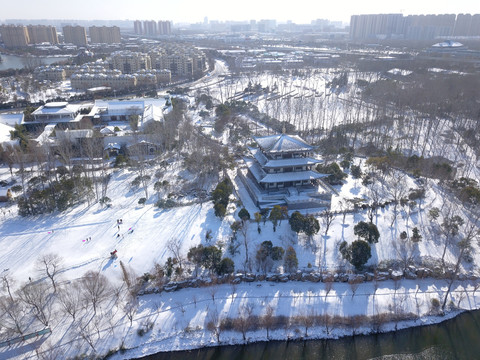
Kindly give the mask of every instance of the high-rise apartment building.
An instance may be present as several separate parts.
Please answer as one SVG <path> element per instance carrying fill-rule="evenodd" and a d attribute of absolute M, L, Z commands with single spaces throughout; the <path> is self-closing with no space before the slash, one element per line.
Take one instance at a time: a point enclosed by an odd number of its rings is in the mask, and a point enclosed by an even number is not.
<path fill-rule="evenodd" d="M 153 20 L 148 20 L 144 21 L 136 20 L 134 23 L 134 34 L 140 34 L 153 36 L 156 35 L 170 35 L 172 26 L 170 21 L 161 21 L 163 20 L 157 22 Z"/>
<path fill-rule="evenodd" d="M 152 20 L 150 21 L 144 21 L 143 26 L 144 24 L 144 30 L 143 34 L 148 35 L 156 35 L 157 33 L 157 25 L 156 21 Z"/>
<path fill-rule="evenodd" d="M 28 25 L 27 28 L 29 39 L 29 43 L 32 44 L 48 43 L 53 44 L 58 44 L 58 38 L 56 29 L 54 26 L 36 25 Z"/>
<path fill-rule="evenodd" d="M 163 35 L 170 35 L 171 33 L 171 22 L 169 21 L 158 21 L 158 34 Z"/>
<path fill-rule="evenodd" d="M 64 26 L 63 29 L 64 43 L 70 43 L 79 46 L 86 46 L 87 44 L 87 37 L 85 27 L 79 26 Z"/>
<path fill-rule="evenodd" d="M 105 26 L 99 27 L 93 26 L 89 28 L 89 32 L 91 43 L 104 43 L 108 44 L 119 43 L 121 42 L 120 28 L 116 26 L 107 27 Z"/>
<path fill-rule="evenodd" d="M 460 14 L 457 16 L 453 14 L 425 15 L 414 15 L 404 16 L 400 14 L 373 14 L 369 15 L 352 15 L 350 25 L 350 37 L 353 39 L 368 39 L 399 38 L 417 40 L 431 40 L 439 37 L 462 36 L 480 36 L 480 15 Z"/>
<path fill-rule="evenodd" d="M 28 32 L 26 26 L 2 25 L 0 28 L 0 33 L 2 40 L 6 47 L 10 48 L 23 47 L 28 46 L 29 42 L 29 37 Z"/>
<path fill-rule="evenodd" d="M 134 20 L 134 30 L 135 34 L 139 34 L 139 35 L 143 34 L 142 23 L 140 20 L 136 20 L 135 22 Z"/>

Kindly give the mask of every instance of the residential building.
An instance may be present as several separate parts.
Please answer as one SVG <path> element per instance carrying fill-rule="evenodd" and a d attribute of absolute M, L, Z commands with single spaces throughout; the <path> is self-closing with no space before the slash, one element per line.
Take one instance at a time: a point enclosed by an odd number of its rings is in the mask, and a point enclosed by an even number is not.
<path fill-rule="evenodd" d="M 140 70 L 146 70 L 151 69 L 151 60 L 148 54 L 138 52 L 126 51 L 120 51 L 112 53 L 111 58 L 111 63 L 114 69 L 120 70 L 125 74 L 129 74 L 134 73 Z"/>
<path fill-rule="evenodd" d="M 47 80 L 58 82 L 59 81 L 64 81 L 66 78 L 66 73 L 62 66 L 42 66 L 40 67 L 35 68 L 34 73 L 34 77 L 38 80 L 40 81 Z"/>
<path fill-rule="evenodd" d="M 71 84 L 72 88 L 85 90 L 87 89 L 99 87 L 109 87 L 115 90 L 134 89 L 137 84 L 136 78 L 134 75 L 126 74 L 120 74 L 94 73 L 96 74 L 88 73 L 77 73 L 72 75 L 71 80 Z"/>
<path fill-rule="evenodd" d="M 247 190 L 254 201 L 260 208 L 268 208 L 278 205 L 286 206 L 290 209 L 298 209 L 329 206 L 333 190 L 320 180 L 327 175 L 318 173 L 313 167 L 321 161 L 313 157 L 313 152 L 315 148 L 296 135 L 278 134 L 264 137 L 254 137 L 257 147 L 249 149 L 252 156 L 244 158 L 245 166 L 238 170 L 238 174 L 245 185 Z"/>
<path fill-rule="evenodd" d="M 135 21 L 134 22 L 134 33 L 139 35 L 143 34 L 142 23 L 141 21 L 137 20 Z"/>
<path fill-rule="evenodd" d="M 39 44 L 43 43 L 58 44 L 58 37 L 56 29 L 54 26 L 36 25 L 28 25 L 27 28 L 29 39 L 29 44 Z"/>
<path fill-rule="evenodd" d="M 64 43 L 70 43 L 79 46 L 86 46 L 87 44 L 87 36 L 85 27 L 81 26 L 73 26 L 67 25 L 69 26 L 64 26 L 63 29 Z"/>
<path fill-rule="evenodd" d="M 164 69 L 157 70 L 156 68 L 151 70 L 141 70 L 133 74 L 137 79 L 137 86 L 145 86 L 155 84 L 167 84 L 171 82 L 171 71 Z"/>
<path fill-rule="evenodd" d="M 158 21 L 158 25 L 157 30 L 158 28 L 158 34 L 163 35 L 170 35 L 171 33 L 171 22 L 169 21 Z"/>
<path fill-rule="evenodd" d="M 27 27 L 22 25 L 17 26 L 13 25 L 2 25 L 0 28 L 0 33 L 2 40 L 6 47 L 11 48 L 24 47 L 28 46 L 29 42 L 29 37 Z"/>
<path fill-rule="evenodd" d="M 156 21 L 152 20 L 150 21 L 144 21 L 143 26 L 144 26 L 143 33 L 143 34 L 148 35 L 157 35 L 157 25 Z"/>
<path fill-rule="evenodd" d="M 89 29 L 90 40 L 92 44 L 99 43 L 112 44 L 121 42 L 120 28 L 116 26 L 107 27 L 105 26 L 99 27 L 95 26 L 91 26 Z"/>
<path fill-rule="evenodd" d="M 417 40 L 425 40 L 455 36 L 480 36 L 480 14 L 471 15 L 469 14 L 460 14 L 414 15 L 404 16 L 401 14 L 367 14 L 365 15 L 352 15 L 350 23 L 350 37 L 354 40 L 395 38 Z"/>
<path fill-rule="evenodd" d="M 166 69 L 170 70 L 173 76 L 186 77 L 192 77 L 203 73 L 207 67 L 207 60 L 205 55 L 202 51 L 190 46 L 181 44 L 166 44 L 159 48 L 155 48 L 149 51 L 149 53 L 151 60 L 152 68 L 157 69 Z"/>

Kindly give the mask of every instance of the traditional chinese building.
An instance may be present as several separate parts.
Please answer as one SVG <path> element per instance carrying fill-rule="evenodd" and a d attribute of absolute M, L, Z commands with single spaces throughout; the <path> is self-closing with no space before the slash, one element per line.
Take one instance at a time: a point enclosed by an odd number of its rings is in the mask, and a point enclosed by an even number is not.
<path fill-rule="evenodd" d="M 332 193 L 332 189 L 320 180 L 327 175 L 318 173 L 314 168 L 316 164 L 322 162 L 312 155 L 315 148 L 296 135 L 279 134 L 269 136 L 253 138 L 259 147 L 249 148 L 251 156 L 244 159 L 245 167 L 239 170 L 239 175 L 255 203 L 261 208 L 267 208 L 276 205 L 286 205 L 290 209 L 329 207 Z"/>

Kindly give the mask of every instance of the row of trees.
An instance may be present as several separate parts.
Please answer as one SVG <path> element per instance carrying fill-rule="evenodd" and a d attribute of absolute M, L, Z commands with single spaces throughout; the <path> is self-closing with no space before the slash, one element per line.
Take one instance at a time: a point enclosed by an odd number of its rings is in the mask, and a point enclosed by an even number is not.
<path fill-rule="evenodd" d="M 37 324 L 47 327 L 56 327 L 64 318 L 60 318 L 60 313 L 70 317 L 75 325 L 67 330 L 73 332 L 72 337 L 83 340 L 95 351 L 96 342 L 100 339 L 100 328 L 114 328 L 115 315 L 119 310 L 132 322 L 137 306 L 136 294 L 139 288 L 139 283 L 134 273 L 121 262 L 123 284 L 115 286 L 99 271 L 88 271 L 81 278 L 67 282 L 59 282 L 58 277 L 63 266 L 62 258 L 54 254 L 47 254 L 38 259 L 37 264 L 39 279 L 32 280 L 17 287 L 14 279 L 7 275 L 2 275 L 1 282 L 3 293 L 0 297 L 0 337 L 5 339 L 27 334 L 39 328 Z M 50 283 L 46 282 L 42 276 L 46 276 Z M 94 337 L 94 333 L 98 333 L 96 341 Z M 106 316 L 107 311 L 112 313 Z"/>

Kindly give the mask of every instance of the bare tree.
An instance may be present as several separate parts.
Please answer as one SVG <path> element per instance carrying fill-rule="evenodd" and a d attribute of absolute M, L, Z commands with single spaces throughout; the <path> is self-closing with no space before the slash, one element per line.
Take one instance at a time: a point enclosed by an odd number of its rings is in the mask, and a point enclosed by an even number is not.
<path fill-rule="evenodd" d="M 171 238 L 167 243 L 167 248 L 178 262 L 181 269 L 183 269 L 183 263 L 182 265 L 183 258 L 181 254 L 182 241 L 178 238 Z"/>
<path fill-rule="evenodd" d="M 78 333 L 78 337 L 84 340 L 92 349 L 95 354 L 96 352 L 94 336 L 93 325 L 94 324 L 88 323 L 85 325 L 80 323 L 77 329 Z"/>
<path fill-rule="evenodd" d="M 261 318 L 260 320 L 261 326 L 265 328 L 266 330 L 267 335 L 267 339 L 269 339 L 269 332 L 273 325 L 275 320 L 274 317 L 274 309 L 271 305 L 267 305 L 265 312 L 265 313 Z"/>
<path fill-rule="evenodd" d="M 458 215 L 454 215 L 455 209 L 452 207 L 447 207 L 444 214 L 444 219 L 441 225 L 441 228 L 443 235 L 441 238 L 443 242 L 443 250 L 441 259 L 444 270 L 445 268 L 445 257 L 448 247 L 455 243 L 455 239 L 459 234 L 460 227 L 464 224 L 463 218 Z"/>
<path fill-rule="evenodd" d="M 329 293 L 333 288 L 333 277 L 330 277 L 330 276 L 325 279 L 324 278 L 325 288 L 325 298 L 327 297 Z"/>
<path fill-rule="evenodd" d="M 126 316 L 129 320 L 130 322 L 130 326 L 132 326 L 133 318 L 137 311 L 138 306 L 138 302 L 136 298 L 131 298 L 130 301 L 129 301 L 124 305 L 123 310 Z"/>
<path fill-rule="evenodd" d="M 208 293 L 209 293 L 211 297 L 213 302 L 215 302 L 215 296 L 218 290 L 217 286 L 215 285 L 213 285 L 208 288 Z"/>
<path fill-rule="evenodd" d="M 42 256 L 37 260 L 37 264 L 40 271 L 45 271 L 45 273 L 52 283 L 53 288 L 56 293 L 56 284 L 55 279 L 58 274 L 60 270 L 60 266 L 61 266 L 63 262 L 63 258 L 61 258 L 58 254 L 50 253 Z"/>
<path fill-rule="evenodd" d="M 335 215 L 331 211 L 327 209 L 322 213 L 323 217 L 323 223 L 325 227 L 325 237 L 326 235 L 327 237 L 330 226 L 332 223 L 334 219 Z"/>
<path fill-rule="evenodd" d="M 42 344 L 39 348 L 35 349 L 36 355 L 38 359 L 43 360 L 61 360 L 66 358 L 64 350 L 62 348 L 58 347 L 53 343 L 51 341 L 47 340 L 46 342 Z"/>
<path fill-rule="evenodd" d="M 219 318 L 218 312 L 216 308 L 213 309 L 213 310 L 209 312 L 207 319 L 207 323 L 206 326 L 207 330 L 211 332 L 215 337 L 217 341 L 217 343 L 220 343 L 221 328 Z"/>
<path fill-rule="evenodd" d="M 447 292 L 445 294 L 444 300 L 442 306 L 442 310 L 444 310 L 453 284 L 456 279 L 457 279 L 460 268 L 461 263 L 464 258 L 464 256 L 470 252 L 472 246 L 471 244 L 474 239 L 478 239 L 480 232 L 477 227 L 476 223 L 470 223 L 466 228 L 463 235 L 463 238 L 456 244 L 458 248 L 458 254 L 456 260 L 455 266 L 448 282 Z"/>
<path fill-rule="evenodd" d="M 355 295 L 357 290 L 359 286 L 362 281 L 360 277 L 355 276 L 351 279 L 349 279 L 348 283 L 349 283 L 351 291 L 352 291 L 352 300 Z"/>
<path fill-rule="evenodd" d="M 81 290 L 79 285 L 76 281 L 63 287 L 61 287 L 58 293 L 58 297 L 61 307 L 62 311 L 69 315 L 73 318 L 74 322 L 77 314 L 81 307 Z"/>
<path fill-rule="evenodd" d="M 232 302 L 233 302 L 235 294 L 236 294 L 237 290 L 237 284 L 233 282 L 231 282 L 231 292 Z M 479 285 L 480 287 L 480 283 L 479 281 Z"/>
<path fill-rule="evenodd" d="M 332 322 L 332 317 L 328 314 L 326 310 L 325 310 L 322 315 L 321 318 L 325 326 L 325 329 L 328 336 L 330 333 L 330 325 Z"/>
<path fill-rule="evenodd" d="M 244 341 L 246 341 L 246 334 L 250 327 L 252 322 L 252 315 L 254 307 L 254 305 L 249 303 L 239 306 L 238 317 L 236 320 L 237 326 L 240 331 L 241 331 L 242 335 Z"/>
<path fill-rule="evenodd" d="M 50 294 L 48 290 L 48 286 L 42 282 L 36 282 L 32 283 L 28 283 L 19 289 L 18 294 L 21 300 L 32 308 L 34 315 L 43 325 L 48 326 L 49 324 L 51 313 L 51 307 Z"/>
<path fill-rule="evenodd" d="M 25 311 L 23 302 L 17 301 L 5 296 L 0 298 L 0 317 L 2 326 L 11 332 L 16 333 L 22 335 L 26 329 L 27 325 L 25 317 Z"/>
<path fill-rule="evenodd" d="M 299 316 L 300 323 L 302 324 L 305 330 L 305 337 L 308 337 L 308 329 L 313 326 L 315 319 L 315 313 L 313 309 L 314 308 L 311 308 L 307 310 L 302 310 Z"/>
<path fill-rule="evenodd" d="M 108 294 L 110 289 L 110 284 L 108 280 L 104 275 L 99 272 L 92 271 L 88 271 L 81 279 L 81 287 L 83 298 L 87 303 L 91 303 L 93 307 L 94 313 L 96 316 L 97 307 L 105 298 Z"/>
<path fill-rule="evenodd" d="M 411 240 L 407 239 L 400 239 L 395 242 L 394 241 L 392 245 L 398 259 L 402 265 L 404 272 L 409 266 L 413 264 L 416 257 L 415 248 Z"/>
<path fill-rule="evenodd" d="M 11 288 L 13 281 L 8 275 L 3 275 L 1 279 L 2 281 L 2 285 L 5 292 L 6 290 L 11 300 L 12 301 L 13 301 L 13 297 L 11 292 Z"/>
<path fill-rule="evenodd" d="M 396 221 L 398 214 L 398 207 L 400 200 L 406 196 L 408 189 L 404 173 L 399 176 L 395 176 L 389 184 L 389 192 L 393 202 L 393 208 L 392 221 L 390 225 L 392 228 Z"/>

